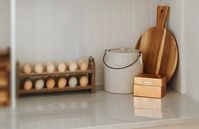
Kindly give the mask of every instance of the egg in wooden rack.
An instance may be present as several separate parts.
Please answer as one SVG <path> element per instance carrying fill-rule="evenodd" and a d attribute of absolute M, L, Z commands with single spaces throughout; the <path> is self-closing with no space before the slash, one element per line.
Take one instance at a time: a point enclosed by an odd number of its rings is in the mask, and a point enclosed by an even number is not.
<path fill-rule="evenodd" d="M 68 66 L 64 63 L 62 62 L 58 64 L 58 72 L 65 72 L 67 67 Z"/>
<path fill-rule="evenodd" d="M 82 76 L 80 79 L 80 86 L 84 87 L 88 85 L 88 81 L 89 81 L 87 76 Z"/>
<path fill-rule="evenodd" d="M 54 73 L 55 71 L 55 65 L 52 63 L 47 63 L 46 65 L 46 69 L 47 73 Z"/>
<path fill-rule="evenodd" d="M 75 62 L 70 62 L 69 65 L 69 71 L 73 72 L 77 71 L 78 67 L 78 64 Z"/>
<path fill-rule="evenodd" d="M 35 84 L 35 89 L 39 90 L 43 89 L 45 82 L 44 84 L 44 80 L 40 79 L 36 81 Z"/>
<path fill-rule="evenodd" d="M 77 85 L 77 78 L 75 77 L 71 77 L 69 80 L 69 87 L 76 87 Z"/>
<path fill-rule="evenodd" d="M 28 79 L 24 82 L 24 86 L 23 87 L 25 91 L 28 91 L 32 89 L 33 85 L 32 81 L 29 79 Z"/>
<path fill-rule="evenodd" d="M 36 73 L 40 74 L 43 73 L 44 69 L 44 66 L 42 64 L 38 63 L 37 65 L 36 63 L 34 69 Z"/>
<path fill-rule="evenodd" d="M 24 64 L 23 67 L 23 71 L 25 74 L 29 74 L 32 73 L 32 66 L 29 64 Z"/>
<path fill-rule="evenodd" d="M 58 87 L 60 88 L 64 88 L 65 87 L 67 83 L 67 79 L 63 77 L 61 77 L 58 81 Z"/>
<path fill-rule="evenodd" d="M 55 80 L 52 78 L 48 78 L 46 83 L 47 89 L 53 89 L 55 86 Z"/>
<path fill-rule="evenodd" d="M 80 60 L 78 63 L 81 71 L 87 71 L 88 67 L 88 61 L 86 60 Z"/>

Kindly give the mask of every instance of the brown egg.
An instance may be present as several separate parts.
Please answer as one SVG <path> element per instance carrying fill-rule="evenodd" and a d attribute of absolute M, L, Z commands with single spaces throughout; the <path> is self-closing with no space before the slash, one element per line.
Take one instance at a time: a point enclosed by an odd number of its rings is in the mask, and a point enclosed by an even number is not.
<path fill-rule="evenodd" d="M 24 64 L 23 67 L 23 72 L 27 74 L 31 73 L 32 71 L 32 66 L 29 64 Z"/>
<path fill-rule="evenodd" d="M 36 64 L 34 68 L 35 72 L 38 73 L 43 73 L 44 69 L 43 65 L 41 64 Z"/>
<path fill-rule="evenodd" d="M 48 89 L 53 89 L 55 87 L 55 83 L 54 79 L 50 78 L 48 79 L 47 80 L 46 85 Z"/>
<path fill-rule="evenodd" d="M 87 86 L 88 84 L 88 80 L 89 82 L 88 77 L 84 76 L 83 76 L 80 78 L 80 86 Z"/>
<path fill-rule="evenodd" d="M 64 88 L 66 86 L 67 82 L 67 80 L 63 77 L 62 79 L 61 77 L 58 81 L 58 87 L 60 88 Z"/>
<path fill-rule="evenodd" d="M 24 90 L 26 90 L 27 91 L 32 89 L 33 84 L 31 80 L 29 79 L 27 79 L 24 83 Z"/>
<path fill-rule="evenodd" d="M 80 63 L 79 66 L 81 71 L 86 71 L 88 68 L 88 62 L 86 61 L 84 61 Z"/>

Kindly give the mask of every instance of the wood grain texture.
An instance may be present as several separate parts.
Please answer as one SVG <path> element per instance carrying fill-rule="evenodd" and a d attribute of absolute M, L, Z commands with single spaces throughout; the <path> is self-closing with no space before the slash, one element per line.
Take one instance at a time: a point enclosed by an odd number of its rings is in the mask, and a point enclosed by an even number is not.
<path fill-rule="evenodd" d="M 10 101 L 10 49 L 0 49 L 0 105 L 7 105 L 5 106 L 9 105 Z"/>
<path fill-rule="evenodd" d="M 134 96 L 148 97 L 155 98 L 161 98 L 163 96 L 161 91 L 162 91 L 161 87 L 146 86 L 136 85 L 134 85 Z"/>
<path fill-rule="evenodd" d="M 167 85 L 166 87 L 167 83 L 167 78 L 166 76 L 150 74 L 141 74 L 135 77 L 134 78 L 134 95 L 137 96 L 149 97 L 156 98 L 162 98 L 166 93 Z"/>
<path fill-rule="evenodd" d="M 156 27 L 161 28 L 165 28 L 165 24 L 169 13 L 169 7 L 167 6 L 158 6 L 157 9 L 157 14 Z"/>
<path fill-rule="evenodd" d="M 33 89 L 28 91 L 24 90 L 20 90 L 19 93 L 21 95 L 23 95 L 28 94 L 26 95 L 31 94 L 35 94 L 39 93 L 37 94 L 46 93 L 54 93 L 63 92 L 72 91 L 87 90 L 92 90 L 92 86 L 90 85 L 88 85 L 84 87 L 79 86 L 73 87 L 75 88 L 67 87 L 61 89 L 56 86 L 57 87 L 52 89 L 44 88 L 40 90 Z"/>
<path fill-rule="evenodd" d="M 141 50 L 143 57 L 144 69 L 144 73 L 150 73 L 155 74 L 166 75 L 168 79 L 168 81 L 170 81 L 176 69 L 178 61 L 178 49 L 176 40 L 172 33 L 168 31 L 165 27 L 166 20 L 169 12 L 169 7 L 165 6 L 160 6 L 158 7 L 157 16 L 157 21 L 156 26 L 150 29 L 143 34 L 137 43 L 136 48 Z"/>
<path fill-rule="evenodd" d="M 146 85 L 151 86 L 161 87 L 165 85 L 167 81 L 167 78 L 164 76 L 152 74 L 139 74 L 139 75 L 134 77 L 134 84 L 139 85 L 148 86 Z"/>
<path fill-rule="evenodd" d="M 91 82 L 92 86 L 91 92 L 94 93 L 96 92 L 96 70 L 95 61 L 93 57 L 89 57 L 89 64 L 92 70 Z"/>

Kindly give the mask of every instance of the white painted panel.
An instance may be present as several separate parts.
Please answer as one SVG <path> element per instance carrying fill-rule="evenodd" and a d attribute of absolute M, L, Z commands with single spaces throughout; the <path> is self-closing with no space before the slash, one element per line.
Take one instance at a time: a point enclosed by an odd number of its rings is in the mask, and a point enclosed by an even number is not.
<path fill-rule="evenodd" d="M 199 68 L 198 70 L 199 62 L 198 58 L 199 54 L 199 38 L 198 34 L 199 22 L 199 17 L 198 13 L 199 11 L 198 4 L 199 6 L 199 1 L 197 0 L 191 0 L 187 1 L 185 0 L 184 2 L 185 11 L 184 9 L 185 15 L 185 29 L 185 36 L 184 51 L 185 55 L 184 59 L 185 59 L 186 84 L 187 94 L 192 97 L 198 101 L 199 101 L 199 95 L 198 93 L 199 89 L 198 82 L 198 78 Z"/>
<path fill-rule="evenodd" d="M 9 16 L 10 12 L 9 3 L 10 3 L 9 0 L 0 0 L 0 48 L 5 48 L 9 46 L 10 45 L 9 34 L 10 18 L 9 20 L 10 14 Z"/>
<path fill-rule="evenodd" d="M 175 36 L 178 44 L 179 52 L 179 61 L 178 68 L 174 77 L 174 78 L 171 83 L 172 83 L 172 86 L 178 91 L 182 93 L 183 93 L 187 92 L 184 90 L 186 90 L 184 86 L 185 86 L 184 81 L 184 76 L 183 78 L 184 73 L 184 69 L 183 71 L 184 65 L 184 59 L 183 46 L 184 40 L 183 33 L 183 29 L 184 25 L 182 24 L 183 22 L 183 8 L 181 2 L 183 1 L 175 0 L 168 0 L 168 3 L 170 7 L 170 11 L 169 24 L 168 22 L 169 29 Z"/>
<path fill-rule="evenodd" d="M 141 34 L 154 23 L 151 16 L 152 10 L 154 10 L 154 0 L 17 0 L 17 50 L 18 60 L 21 62 L 35 62 L 54 61 L 73 60 L 87 57 L 91 55 L 96 59 L 97 67 L 97 84 L 99 85 L 103 84 L 103 71 L 102 58 L 105 49 L 119 47 L 134 47 Z"/>
<path fill-rule="evenodd" d="M 12 108 L 16 108 L 16 0 L 10 0 L 10 15 L 9 13 L 10 19 L 10 33 L 11 49 L 11 104 Z M 13 121 L 12 119 L 11 121 Z"/>
<path fill-rule="evenodd" d="M 198 68 L 199 64 L 198 57 L 199 53 L 198 51 L 199 47 L 198 40 L 199 42 L 198 34 L 199 22 L 199 18 L 198 14 L 199 10 L 198 6 L 199 2 L 198 0 L 168 0 L 164 0 L 163 4 L 164 3 L 168 4 L 171 8 L 171 14 L 170 19 L 169 26 L 172 31 L 176 36 L 180 50 L 180 67 L 175 78 L 174 86 L 179 90 L 184 93 L 186 93 L 194 99 L 199 101 L 199 95 L 198 93 L 199 89 L 197 85 L 198 83 Z M 181 81 L 181 86 L 180 83 L 180 79 Z"/>

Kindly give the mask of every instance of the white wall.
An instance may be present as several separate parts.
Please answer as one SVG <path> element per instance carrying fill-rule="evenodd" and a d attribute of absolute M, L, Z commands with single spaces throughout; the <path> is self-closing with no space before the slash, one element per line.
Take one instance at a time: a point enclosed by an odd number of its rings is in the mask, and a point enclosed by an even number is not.
<path fill-rule="evenodd" d="M 0 0 L 0 48 L 5 48 L 9 46 L 10 44 L 9 35 L 11 34 L 9 34 L 10 18 L 9 20 L 10 15 L 9 0 Z"/>
<path fill-rule="evenodd" d="M 199 17 L 197 13 L 199 10 L 197 6 L 199 3 L 197 0 L 190 0 L 188 1 L 182 0 L 104 0 L 38 0 L 17 0 L 17 52 L 19 61 L 24 62 L 51 61 L 71 60 L 92 55 L 95 57 L 97 64 L 97 84 L 103 84 L 103 73 L 101 60 L 104 49 L 116 47 L 129 47 L 134 46 L 141 33 L 155 22 L 156 10 L 155 8 L 157 4 L 170 5 L 171 9 L 169 20 L 169 28 L 174 34 L 178 42 L 180 53 L 180 60 L 178 69 L 172 83 L 175 89 L 183 93 L 186 93 L 197 100 L 199 99 L 197 83 L 198 63 L 197 59 L 199 46 L 197 42 L 198 41 L 197 30 L 199 26 Z M 0 12 L 0 17 L 5 15 L 2 10 Z M 1 10 L 6 7 L 1 3 Z M 3 32 L 7 32 L 8 29 L 3 29 Z M 0 0 L 0 2 L 5 2 L 8 0 Z M 3 33 L 1 31 L 0 36 L 3 37 L 5 38 L 6 36 L 1 36 Z M 4 27 L 1 22 L 0 26 Z M 4 21 L 3 23 L 8 23 Z"/>
<path fill-rule="evenodd" d="M 198 13 L 199 11 L 198 4 L 199 6 L 199 1 L 197 0 L 188 0 L 190 1 L 184 0 L 184 6 L 185 10 L 184 11 L 185 13 L 184 17 L 184 21 L 185 29 L 184 27 L 185 40 L 184 45 L 185 51 L 185 69 L 186 75 L 185 73 L 186 82 L 186 86 L 187 94 L 189 95 L 198 101 L 199 101 L 199 93 L 198 78 L 199 68 L 198 70 L 199 62 L 198 58 L 199 54 L 199 38 L 198 34 L 199 24 L 199 17 Z"/>
<path fill-rule="evenodd" d="M 199 53 L 198 48 L 199 50 L 199 42 L 198 44 L 199 39 L 198 35 L 199 21 L 199 17 L 198 13 L 199 11 L 198 4 L 199 6 L 199 1 L 197 0 L 164 0 L 163 3 L 165 3 L 171 6 L 171 14 L 169 26 L 176 36 L 177 38 L 180 50 L 180 65 L 179 72 L 178 72 L 176 77 L 180 77 L 182 79 L 177 79 L 174 81 L 179 82 L 177 81 L 181 82 L 181 85 L 177 85 L 175 86 L 181 86 L 181 88 L 177 87 L 177 89 L 181 89 L 180 91 L 190 96 L 196 100 L 199 101 L 199 93 L 198 95 L 199 87 L 197 86 L 198 82 L 198 74 L 199 70 L 198 69 L 199 63 L 198 59 Z"/>
<path fill-rule="evenodd" d="M 87 57 L 91 55 L 95 57 L 97 65 L 97 85 L 103 85 L 103 74 L 102 55 L 104 54 L 104 50 L 108 48 L 125 47 L 134 47 L 141 34 L 154 23 L 154 6 L 157 2 L 157 0 L 17 0 L 17 54 L 19 62 L 34 62 L 55 61 L 72 60 L 80 58 Z"/>

